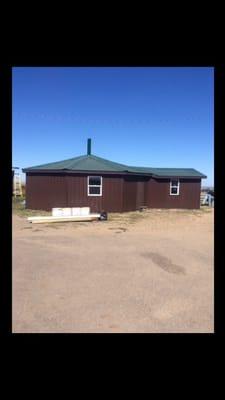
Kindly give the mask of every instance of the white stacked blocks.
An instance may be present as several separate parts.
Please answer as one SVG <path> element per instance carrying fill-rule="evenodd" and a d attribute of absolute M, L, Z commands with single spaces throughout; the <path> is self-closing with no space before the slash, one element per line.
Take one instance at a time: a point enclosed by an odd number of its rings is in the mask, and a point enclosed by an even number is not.
<path fill-rule="evenodd" d="M 53 217 L 72 216 L 88 216 L 90 213 L 90 207 L 76 207 L 72 208 L 52 208 L 52 215 Z"/>

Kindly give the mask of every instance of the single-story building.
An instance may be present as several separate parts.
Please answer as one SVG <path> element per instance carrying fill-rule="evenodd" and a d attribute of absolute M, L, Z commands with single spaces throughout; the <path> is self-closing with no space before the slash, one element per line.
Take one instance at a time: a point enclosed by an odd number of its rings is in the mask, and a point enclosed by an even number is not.
<path fill-rule="evenodd" d="M 26 174 L 26 208 L 49 210 L 55 207 L 90 207 L 91 212 L 120 212 L 137 210 L 142 207 L 159 208 L 199 209 L 200 203 L 201 179 L 207 177 L 193 168 L 153 168 L 129 166 L 104 159 L 91 154 L 91 140 L 88 138 L 87 154 L 70 159 L 22 169 Z"/>

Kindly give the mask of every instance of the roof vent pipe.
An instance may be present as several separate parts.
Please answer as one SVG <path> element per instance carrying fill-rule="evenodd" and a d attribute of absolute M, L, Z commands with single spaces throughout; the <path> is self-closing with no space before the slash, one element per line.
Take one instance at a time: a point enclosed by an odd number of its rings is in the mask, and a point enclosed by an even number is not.
<path fill-rule="evenodd" d="M 88 138 L 87 143 L 87 155 L 91 155 L 91 138 Z"/>

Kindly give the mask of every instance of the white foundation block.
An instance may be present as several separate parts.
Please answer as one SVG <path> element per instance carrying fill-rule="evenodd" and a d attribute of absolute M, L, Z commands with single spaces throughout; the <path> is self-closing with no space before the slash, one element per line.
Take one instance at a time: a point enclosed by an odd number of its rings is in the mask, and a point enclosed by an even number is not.
<path fill-rule="evenodd" d="M 85 216 L 86 216 L 90 214 L 90 207 L 82 207 L 80 210 L 80 215 Z"/>
<path fill-rule="evenodd" d="M 52 211 L 52 216 L 56 217 L 61 216 L 71 216 L 71 208 L 53 208 Z"/>

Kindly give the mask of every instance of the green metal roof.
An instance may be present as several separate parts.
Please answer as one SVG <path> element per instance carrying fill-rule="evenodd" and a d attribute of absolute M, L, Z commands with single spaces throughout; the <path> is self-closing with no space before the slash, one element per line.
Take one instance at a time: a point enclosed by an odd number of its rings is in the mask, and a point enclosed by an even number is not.
<path fill-rule="evenodd" d="M 92 155 L 83 155 L 78 157 L 51 163 L 39 165 L 23 169 L 23 172 L 42 171 L 55 171 L 53 170 L 62 171 L 91 171 L 116 172 L 123 172 L 143 174 L 149 174 L 154 176 L 169 177 L 175 176 L 180 177 L 196 177 L 203 178 L 207 177 L 195 169 L 179 168 L 153 168 L 141 167 L 129 166 L 121 164 Z"/>
<path fill-rule="evenodd" d="M 174 176 L 193 177 L 206 177 L 205 175 L 198 171 L 192 168 L 157 168 L 137 167 L 129 167 L 129 169 L 133 171 L 131 172 L 136 172 L 149 173 L 153 175 L 160 176 L 166 176 L 164 177 L 170 176 Z"/>
<path fill-rule="evenodd" d="M 106 171 L 121 172 L 127 170 L 128 167 L 122 164 L 116 163 L 93 155 L 85 155 L 74 158 L 56 162 L 40 165 L 24 169 L 24 171 L 41 170 L 52 170 L 56 169 L 59 170 L 84 171 Z"/>

